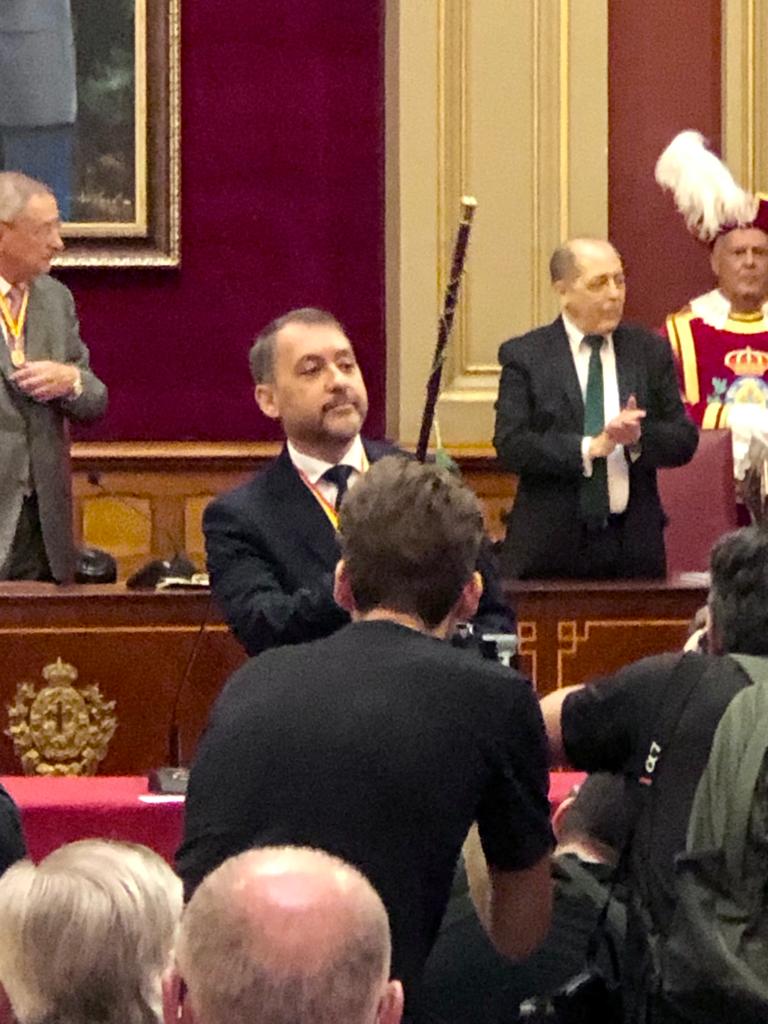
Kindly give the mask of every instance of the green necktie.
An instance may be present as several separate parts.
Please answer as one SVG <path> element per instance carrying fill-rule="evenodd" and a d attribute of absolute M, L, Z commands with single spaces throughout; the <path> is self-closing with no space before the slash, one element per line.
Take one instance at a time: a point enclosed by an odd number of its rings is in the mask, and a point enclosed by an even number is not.
<path fill-rule="evenodd" d="M 596 436 L 604 429 L 604 397 L 603 372 L 600 351 L 605 338 L 600 335 L 586 335 L 583 340 L 591 348 L 585 402 L 584 425 L 583 436 Z M 592 459 L 592 476 L 583 479 L 581 489 L 581 513 L 584 520 L 592 525 L 603 525 L 609 514 L 609 504 L 606 457 Z"/>

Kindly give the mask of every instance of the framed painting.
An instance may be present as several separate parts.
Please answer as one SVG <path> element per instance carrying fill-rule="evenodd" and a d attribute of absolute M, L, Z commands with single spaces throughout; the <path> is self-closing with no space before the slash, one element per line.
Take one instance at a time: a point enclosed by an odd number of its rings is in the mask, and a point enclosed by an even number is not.
<path fill-rule="evenodd" d="M 46 182 L 57 196 L 67 250 L 55 261 L 58 266 L 175 267 L 180 261 L 180 0 L 2 0 L 0 7 L 0 162 L 4 169 L 20 170 Z"/>

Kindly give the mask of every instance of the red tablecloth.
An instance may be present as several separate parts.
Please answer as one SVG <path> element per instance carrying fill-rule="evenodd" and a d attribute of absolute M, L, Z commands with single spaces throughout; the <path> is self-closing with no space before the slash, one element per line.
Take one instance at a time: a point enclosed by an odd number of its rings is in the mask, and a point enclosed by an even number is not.
<path fill-rule="evenodd" d="M 6 776 L 0 780 L 20 807 L 29 853 L 37 861 L 61 844 L 83 838 L 111 838 L 144 844 L 154 849 L 171 863 L 180 839 L 183 820 L 183 802 L 181 798 L 158 797 L 148 792 L 145 777 L 124 776 L 84 778 L 45 778 Z"/>
<path fill-rule="evenodd" d="M 550 772 L 550 779 L 549 798 L 551 811 L 554 812 L 560 804 L 569 794 L 575 785 L 579 785 L 586 777 L 586 773 L 580 772 L 564 772 Z"/>
<path fill-rule="evenodd" d="M 37 861 L 61 844 L 83 838 L 101 837 L 143 843 L 157 851 L 171 863 L 180 840 L 183 822 L 183 799 L 173 797 L 159 797 L 148 793 L 146 778 L 127 776 L 80 778 L 46 778 L 6 776 L 0 780 L 20 807 L 29 853 Z M 583 773 L 553 772 L 550 778 L 550 803 L 553 811 L 567 795 L 573 786 L 584 778 Z"/>

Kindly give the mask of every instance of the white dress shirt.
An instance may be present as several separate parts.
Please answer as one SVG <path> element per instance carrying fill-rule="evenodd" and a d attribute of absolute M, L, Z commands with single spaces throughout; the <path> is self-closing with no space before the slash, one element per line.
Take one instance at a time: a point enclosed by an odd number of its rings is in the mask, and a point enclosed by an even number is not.
<path fill-rule="evenodd" d="M 330 463 L 301 452 L 288 440 L 287 447 L 289 455 L 294 466 L 320 493 L 329 504 L 334 508 L 338 491 L 337 485 L 330 481 L 322 479 L 324 473 L 335 465 L 349 465 L 353 470 L 348 483 L 348 489 L 353 486 L 367 465 L 367 459 L 360 435 L 357 435 L 346 453 L 338 463 Z"/>
<path fill-rule="evenodd" d="M 629 496 L 629 469 L 623 445 L 617 445 L 607 459 L 607 476 L 610 513 L 615 514 L 625 512 Z M 600 351 L 603 374 L 604 406 L 604 423 L 608 422 L 619 414 L 621 408 L 615 354 L 612 335 L 607 334 Z M 582 397 L 586 399 L 589 362 L 591 349 L 584 341 L 585 334 L 563 314 L 563 320 L 581 389 Z M 584 476 L 590 477 L 592 473 L 592 460 L 588 454 L 592 437 L 583 437 L 581 446 Z"/>

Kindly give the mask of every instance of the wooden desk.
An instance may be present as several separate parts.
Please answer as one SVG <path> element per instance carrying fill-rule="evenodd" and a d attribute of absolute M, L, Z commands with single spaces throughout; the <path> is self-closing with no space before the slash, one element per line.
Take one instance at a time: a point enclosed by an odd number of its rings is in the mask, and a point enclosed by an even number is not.
<path fill-rule="evenodd" d="M 582 581 L 506 581 L 505 591 L 517 612 L 520 643 L 520 668 L 533 679 L 540 696 L 557 688 L 582 682 L 616 670 L 624 665 L 649 655 L 681 648 L 686 639 L 688 623 L 698 608 L 706 603 L 708 588 L 703 582 L 678 577 L 665 581 L 590 582 Z"/>
<path fill-rule="evenodd" d="M 190 760 L 212 704 L 223 683 L 246 657 L 204 592 L 128 592 L 123 585 L 58 587 L 46 584 L 1 583 L 0 598 L 0 773 L 15 774 L 22 772 L 7 730 L 7 708 L 22 680 L 42 686 L 42 668 L 59 658 L 78 669 L 78 687 L 97 683 L 105 699 L 115 701 L 118 726 L 98 773 L 106 775 L 139 774 L 168 761 L 168 738 L 174 699 L 203 620 L 206 628 L 181 696 L 178 716 L 183 757 Z M 534 679 L 539 693 L 604 674 L 643 656 L 683 646 L 688 620 L 706 600 L 706 586 L 674 579 L 669 582 L 602 583 L 562 582 L 511 582 L 505 587 L 517 610 L 520 625 L 522 669 Z"/>
<path fill-rule="evenodd" d="M 191 757 L 211 705 L 226 678 L 246 657 L 204 591 L 161 592 L 127 591 L 123 585 L 59 587 L 51 584 L 0 583 L 0 773 L 18 774 L 22 770 L 6 732 L 8 725 L 7 705 L 13 700 L 18 684 L 25 680 L 41 688 L 43 667 L 59 658 L 78 669 L 77 687 L 97 684 L 106 700 L 114 700 L 118 724 L 107 755 L 99 768 L 100 775 L 139 774 L 168 761 L 168 736 L 174 700 L 203 620 L 207 623 L 180 699 L 179 716 L 181 745 L 184 756 Z"/>

